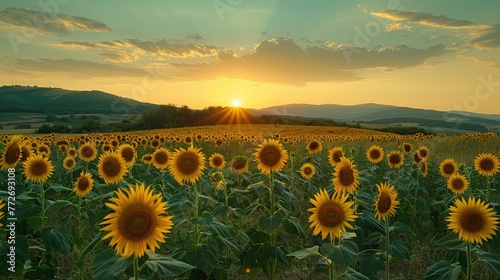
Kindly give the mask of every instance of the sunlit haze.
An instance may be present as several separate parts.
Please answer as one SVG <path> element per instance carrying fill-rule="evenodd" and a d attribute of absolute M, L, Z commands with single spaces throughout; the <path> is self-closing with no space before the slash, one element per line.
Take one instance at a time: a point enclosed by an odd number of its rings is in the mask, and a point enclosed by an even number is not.
<path fill-rule="evenodd" d="M 149 103 L 185 105 L 197 109 L 214 106 L 261 108 L 294 103 L 348 105 L 374 103 L 438 110 L 460 110 L 481 113 L 500 114 L 500 22 L 500 1 L 430 1 L 391 0 L 387 1 L 255 1 L 245 0 L 146 1 L 120 0 L 96 1 L 14 1 L 0 1 L 0 85 L 21 85 L 64 88 L 74 90 L 99 90 Z"/>

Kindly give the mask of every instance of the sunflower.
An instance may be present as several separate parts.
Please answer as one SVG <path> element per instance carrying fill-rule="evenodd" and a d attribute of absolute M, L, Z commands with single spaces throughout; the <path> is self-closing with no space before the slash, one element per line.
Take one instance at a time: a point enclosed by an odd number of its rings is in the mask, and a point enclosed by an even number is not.
<path fill-rule="evenodd" d="M 421 146 L 417 151 L 417 153 L 420 159 L 424 160 L 425 158 L 426 160 L 429 154 L 429 151 L 427 147 L 423 146 Z"/>
<path fill-rule="evenodd" d="M 148 164 L 148 165 L 152 163 L 152 158 L 153 160 L 152 154 L 147 154 L 143 155 L 141 159 L 144 164 Z"/>
<path fill-rule="evenodd" d="M 374 164 L 378 163 L 383 160 L 384 154 L 383 148 L 377 145 L 373 145 L 367 150 L 366 155 L 369 161 Z"/>
<path fill-rule="evenodd" d="M 186 149 L 180 148 L 173 154 L 169 164 L 169 170 L 171 174 L 177 182 L 181 185 L 188 183 L 194 184 L 200 177 L 202 175 L 205 168 L 205 157 L 200 148 L 190 147 Z"/>
<path fill-rule="evenodd" d="M 343 156 L 341 159 L 340 163 L 336 164 L 334 170 L 333 174 L 335 177 L 332 181 L 336 191 L 352 193 L 358 188 L 359 184 L 358 177 L 359 179 L 359 172 L 356 167 L 351 160 Z"/>
<path fill-rule="evenodd" d="M 332 166 L 335 166 L 336 164 L 341 162 L 341 156 L 342 158 L 344 154 L 343 153 L 342 147 L 335 147 L 329 150 L 329 156 L 328 154 L 329 161 Z"/>
<path fill-rule="evenodd" d="M 54 168 L 51 162 L 47 158 L 40 155 L 36 155 L 31 157 L 23 163 L 24 173 L 27 180 L 36 183 L 41 183 L 46 181 L 52 174 Z"/>
<path fill-rule="evenodd" d="M 9 143 L 6 146 L 2 154 L 0 163 L 1 169 L 6 169 L 15 167 L 20 160 L 22 156 L 21 151 L 21 144 L 22 138 L 20 135 L 16 135 L 11 138 Z"/>
<path fill-rule="evenodd" d="M 375 210 L 375 217 L 380 221 L 385 221 L 391 216 L 393 216 L 397 213 L 395 208 L 399 206 L 399 201 L 397 201 L 397 193 L 394 186 L 386 183 L 381 184 L 377 185 L 378 192 L 379 194 L 377 199 L 374 204 Z"/>
<path fill-rule="evenodd" d="M 492 235 L 496 235 L 497 226 L 499 218 L 495 217 L 496 213 L 490 206 L 490 205 L 472 197 L 469 197 L 467 202 L 464 198 L 455 200 L 455 206 L 449 206 L 450 213 L 446 220 L 448 223 L 449 221 L 448 228 L 454 232 L 459 234 L 459 238 L 467 242 L 482 244 L 483 240 L 491 239 Z"/>
<path fill-rule="evenodd" d="M 313 141 L 309 142 L 306 148 L 308 150 L 309 154 L 313 154 L 321 151 L 323 147 L 321 142 L 317 141 Z"/>
<path fill-rule="evenodd" d="M 417 151 L 413 156 L 413 160 L 415 164 L 419 164 L 422 160 L 419 155 Z"/>
<path fill-rule="evenodd" d="M 300 170 L 301 176 L 306 179 L 310 179 L 315 175 L 316 171 L 314 165 L 310 163 L 305 163 L 301 166 Z"/>
<path fill-rule="evenodd" d="M 77 151 L 74 147 L 70 147 L 67 151 L 67 155 L 74 157 L 78 156 L 77 155 Z"/>
<path fill-rule="evenodd" d="M 50 156 L 50 148 L 49 146 L 45 144 L 40 144 L 42 145 L 39 145 L 37 149 L 38 153 L 38 154 L 48 156 Z"/>
<path fill-rule="evenodd" d="M 469 182 L 466 177 L 458 173 L 454 173 L 456 174 L 451 175 L 448 179 L 447 187 L 456 195 L 466 193 L 464 192 L 468 189 L 469 183 Z"/>
<path fill-rule="evenodd" d="M 117 254 L 122 253 L 125 258 L 132 256 L 139 258 L 143 256 L 148 248 L 154 253 L 156 248 L 160 248 L 159 243 L 165 243 L 165 234 L 170 233 L 173 226 L 172 217 L 167 215 L 167 202 L 163 202 L 160 194 L 153 195 L 153 190 L 143 185 L 136 184 L 135 188 L 130 186 L 128 190 L 119 189 L 114 193 L 118 196 L 110 199 L 105 205 L 113 211 L 113 212 L 104 217 L 104 221 L 99 224 L 103 226 L 100 230 L 108 232 L 102 239 L 112 238 L 109 245 L 114 246 Z"/>
<path fill-rule="evenodd" d="M 218 146 L 220 146 L 224 143 L 222 139 L 216 139 L 215 141 L 215 145 Z"/>
<path fill-rule="evenodd" d="M 474 167 L 475 169 L 480 175 L 490 177 L 488 176 L 493 176 L 500 171 L 499 166 L 500 165 L 498 157 L 489 153 L 484 153 L 477 155 L 474 161 Z"/>
<path fill-rule="evenodd" d="M 392 151 L 388 154 L 387 158 L 389 167 L 394 168 L 398 168 L 402 165 L 404 161 L 404 157 L 403 156 L 400 152 L 396 151 Z"/>
<path fill-rule="evenodd" d="M 348 194 L 343 194 L 340 192 L 336 192 L 330 197 L 325 189 L 320 189 L 318 193 L 314 194 L 314 198 L 310 198 L 310 202 L 315 206 L 307 210 L 312 213 L 308 220 L 311 224 L 310 227 L 314 228 L 313 235 L 321 234 L 323 241 L 329 234 L 331 239 L 340 237 L 346 230 L 346 228 L 354 229 L 350 222 L 352 222 L 358 217 L 354 212 L 354 202 L 348 200 Z"/>
<path fill-rule="evenodd" d="M 34 155 L 34 151 L 32 149 L 30 145 L 25 144 L 20 147 L 21 151 L 21 156 L 19 160 L 20 162 L 24 162 L 30 157 Z"/>
<path fill-rule="evenodd" d="M 226 162 L 223 155 L 218 153 L 214 153 L 209 159 L 209 163 L 210 167 L 215 168 L 221 169 L 225 167 L 226 163 Z"/>
<path fill-rule="evenodd" d="M 413 146 L 409 143 L 403 143 L 403 149 L 404 153 L 408 154 L 411 153 L 412 149 L 413 151 Z"/>
<path fill-rule="evenodd" d="M 70 171 L 71 170 L 75 167 L 76 163 L 75 159 L 71 156 L 70 157 L 69 155 L 65 157 L 63 161 L 63 166 L 66 170 Z"/>
<path fill-rule="evenodd" d="M 454 174 L 457 173 L 458 169 L 458 167 L 454 159 L 447 159 L 440 163 L 440 173 L 445 177 L 449 177 Z"/>
<path fill-rule="evenodd" d="M 155 150 L 152 155 L 152 164 L 158 169 L 162 170 L 168 167 L 169 161 L 171 156 L 169 151 L 162 147 Z"/>
<path fill-rule="evenodd" d="M 120 181 L 127 172 L 124 161 L 118 153 L 114 152 L 106 152 L 100 156 L 98 166 L 98 172 L 100 177 L 104 180 L 106 184 L 116 183 Z"/>
<path fill-rule="evenodd" d="M 223 190 L 225 186 L 224 176 L 222 172 L 218 171 L 213 173 L 210 176 L 210 180 L 213 184 L 217 190 Z"/>
<path fill-rule="evenodd" d="M 137 154 L 135 150 L 131 145 L 127 144 L 123 144 L 119 146 L 117 151 L 118 153 L 123 159 L 126 167 L 129 167 L 133 165 L 134 164 L 137 157 Z"/>
<path fill-rule="evenodd" d="M 74 184 L 73 192 L 74 190 L 78 196 L 85 196 L 89 194 L 93 187 L 94 179 L 93 181 L 91 173 L 82 171 L 79 178 L 77 180 Z"/>
<path fill-rule="evenodd" d="M 248 171 L 248 163 L 247 159 L 241 156 L 237 156 L 233 161 L 230 167 L 230 170 L 239 174 L 240 174 L 244 173 Z"/>
<path fill-rule="evenodd" d="M 97 155 L 97 151 L 94 145 L 90 143 L 85 143 L 79 147 L 78 152 L 79 158 L 87 162 L 89 162 L 95 159 Z"/>
<path fill-rule="evenodd" d="M 5 213 L 2 211 L 5 205 L 5 204 L 1 198 L 0 200 L 0 221 L 3 219 Z M 0 222 L 0 228 L 1 227 L 4 225 Z"/>
<path fill-rule="evenodd" d="M 273 172 L 277 172 L 281 171 L 284 167 L 288 159 L 288 155 L 287 151 L 283 148 L 282 144 L 278 140 L 274 140 L 264 140 L 259 146 L 256 151 L 253 155 L 255 157 L 253 161 L 257 163 L 257 167 L 263 174 L 269 175 Z"/>

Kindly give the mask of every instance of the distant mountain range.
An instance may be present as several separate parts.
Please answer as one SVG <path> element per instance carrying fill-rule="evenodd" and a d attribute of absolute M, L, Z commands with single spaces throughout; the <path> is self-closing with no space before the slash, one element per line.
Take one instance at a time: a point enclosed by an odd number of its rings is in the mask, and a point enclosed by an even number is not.
<path fill-rule="evenodd" d="M 368 103 L 366 104 L 348 106 L 331 104 L 316 105 L 304 104 L 293 104 L 269 107 L 261 109 L 247 109 L 254 116 L 270 115 L 290 118 L 295 116 L 302 118 L 316 118 L 334 120 L 338 122 L 359 124 L 365 128 L 380 128 L 393 126 L 404 127 L 418 127 L 435 132 L 445 132 L 456 133 L 471 132 L 500 131 L 500 114 L 484 114 L 455 111 L 446 112 Z M 0 113 L 30 113 L 63 115 L 68 114 L 141 114 L 145 112 L 155 110 L 159 105 L 141 102 L 100 91 L 77 91 L 58 88 L 53 88 L 18 86 L 1 86 L 0 91 Z"/>

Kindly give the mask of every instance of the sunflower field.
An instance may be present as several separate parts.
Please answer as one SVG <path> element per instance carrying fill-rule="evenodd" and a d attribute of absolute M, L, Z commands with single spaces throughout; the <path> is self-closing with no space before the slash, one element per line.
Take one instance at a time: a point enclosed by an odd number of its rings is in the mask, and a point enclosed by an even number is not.
<path fill-rule="evenodd" d="M 495 133 L 452 135 L 418 135 L 404 136 L 352 128 L 263 125 L 223 125 L 123 133 L 71 135 L 0 135 L 0 278 L 6 279 L 352 279 L 500 279 L 500 203 L 500 135 Z"/>

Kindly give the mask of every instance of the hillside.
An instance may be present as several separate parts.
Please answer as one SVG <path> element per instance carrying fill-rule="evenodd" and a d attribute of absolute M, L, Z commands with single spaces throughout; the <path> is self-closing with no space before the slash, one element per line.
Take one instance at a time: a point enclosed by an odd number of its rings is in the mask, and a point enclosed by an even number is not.
<path fill-rule="evenodd" d="M 60 115 L 65 114 L 138 114 L 156 109 L 157 105 L 139 102 L 134 100 L 120 97 L 115 95 L 100 91 L 76 91 L 57 88 L 28 87 L 18 86 L 2 86 L 0 89 L 0 111 L 3 113 L 31 113 L 54 114 Z"/>

